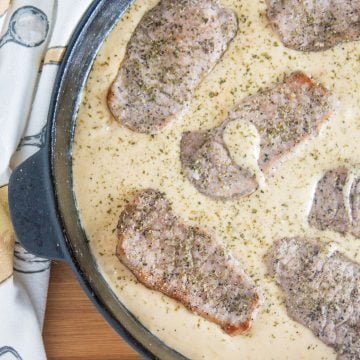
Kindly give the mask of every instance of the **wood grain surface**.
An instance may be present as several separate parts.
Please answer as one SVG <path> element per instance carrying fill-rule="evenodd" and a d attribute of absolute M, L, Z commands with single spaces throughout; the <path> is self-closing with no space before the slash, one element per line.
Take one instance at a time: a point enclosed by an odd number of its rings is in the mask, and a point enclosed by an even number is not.
<path fill-rule="evenodd" d="M 71 270 L 66 263 L 54 262 L 52 266 L 44 328 L 44 339 L 48 360 L 116 360 L 137 360 L 142 359 L 107 323 L 104 319 L 97 311 L 95 307 L 81 288 Z"/>

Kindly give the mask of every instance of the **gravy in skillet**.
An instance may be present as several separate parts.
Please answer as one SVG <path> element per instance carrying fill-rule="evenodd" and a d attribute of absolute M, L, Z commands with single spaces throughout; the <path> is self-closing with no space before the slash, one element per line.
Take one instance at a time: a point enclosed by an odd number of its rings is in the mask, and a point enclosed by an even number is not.
<path fill-rule="evenodd" d="M 193 359 L 336 359 L 336 354 L 303 326 L 291 320 L 286 312 L 283 294 L 272 278 L 268 276 L 264 255 L 275 241 L 284 237 L 299 236 L 316 238 L 322 241 L 332 240 L 338 242 L 338 249 L 351 259 L 360 262 L 360 241 L 349 234 L 345 236 L 335 232 L 318 230 L 309 226 L 308 215 L 317 183 L 327 170 L 340 166 L 351 167 L 360 161 L 360 45 L 357 41 L 341 44 L 324 52 L 304 53 L 285 48 L 273 31 L 265 15 L 266 7 L 264 1 L 222 0 L 223 4 L 236 12 L 239 22 L 239 31 L 220 61 L 197 89 L 188 109 L 181 119 L 154 136 L 132 132 L 114 120 L 106 103 L 107 92 L 116 75 L 130 37 L 144 13 L 156 4 L 156 0 L 137 0 L 110 34 L 100 51 L 88 79 L 78 115 L 73 152 L 74 189 L 82 223 L 101 272 L 121 301 L 151 332 L 177 351 Z M 117 240 L 116 227 L 121 212 L 137 191 L 149 187 L 163 191 L 172 202 L 173 211 L 179 215 L 188 223 L 206 227 L 220 238 L 239 260 L 243 268 L 263 291 L 265 300 L 249 334 L 229 337 L 217 326 L 190 312 L 177 302 L 159 293 L 145 288 L 115 256 Z M 224 202 L 214 200 L 199 193 L 181 171 L 180 156 L 180 141 L 183 132 L 209 129 L 218 125 L 226 118 L 229 111 L 246 96 L 270 87 L 285 75 L 299 69 L 312 76 L 337 96 L 340 104 L 336 115 L 323 127 L 319 136 L 303 144 L 289 160 L 280 165 L 272 177 L 260 182 L 260 188 L 250 196 Z M 241 124 L 231 128 L 226 136 L 228 146 L 237 162 L 256 168 L 256 154 L 258 150 L 258 137 L 252 126 Z"/>

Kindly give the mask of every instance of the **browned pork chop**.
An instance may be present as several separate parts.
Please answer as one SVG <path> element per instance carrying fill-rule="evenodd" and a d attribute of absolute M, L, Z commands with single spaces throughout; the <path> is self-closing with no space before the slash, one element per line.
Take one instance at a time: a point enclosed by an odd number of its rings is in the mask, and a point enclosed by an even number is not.
<path fill-rule="evenodd" d="M 195 88 L 206 74 L 211 70 L 220 58 L 235 35 L 237 30 L 237 21 L 234 12 L 219 5 L 217 0 L 162 0 L 154 8 L 146 13 L 140 22 L 131 38 L 123 61 L 118 74 L 108 94 L 108 105 L 115 118 L 134 131 L 145 133 L 157 133 L 174 118 L 178 117 L 187 105 Z"/>
<path fill-rule="evenodd" d="M 270 251 L 268 260 L 269 272 L 273 275 L 283 291 L 285 296 L 287 310 L 290 317 L 308 328 L 325 343 L 337 351 L 339 360 L 360 359 L 360 266 L 333 249 L 331 245 L 312 240 L 297 238 L 289 238 L 277 242 Z"/>
<path fill-rule="evenodd" d="M 141 283 L 148 287 L 162 292 L 172 298 L 176 299 L 193 312 L 204 317 L 217 324 L 226 332 L 230 334 L 242 333 L 250 328 L 260 302 L 260 295 L 251 278 L 244 272 L 239 263 L 216 238 L 200 228 L 186 225 L 173 214 L 171 206 L 163 193 L 149 189 L 141 191 L 122 213 L 118 225 L 118 237 L 119 241 L 116 253 L 119 258 L 133 273 Z"/>
<path fill-rule="evenodd" d="M 220 127 L 204 132 L 190 132 L 184 133 L 181 143 L 181 160 L 183 169 L 188 178 L 199 191 L 212 198 L 228 199 L 237 196 L 247 195 L 256 190 L 258 184 L 253 174 L 247 169 L 240 168 L 232 159 L 223 139 L 223 131 L 231 121 L 238 120 L 250 122 L 256 127 L 260 137 L 260 152 L 258 162 L 261 171 L 266 175 L 298 145 L 308 138 L 318 135 L 320 127 L 331 115 L 335 109 L 335 100 L 325 88 L 315 82 L 302 72 L 294 72 L 281 83 L 268 90 L 246 98 L 233 110 L 225 121 Z"/>
<path fill-rule="evenodd" d="M 357 40 L 360 36 L 360 0 L 266 0 L 267 6 L 267 15 L 273 27 L 280 37 L 285 46 L 296 50 L 307 51 L 318 51 L 325 50 L 345 41 Z"/>
<path fill-rule="evenodd" d="M 355 236 L 360 238 L 360 177 L 352 176 L 348 169 L 341 167 L 339 168 L 327 171 L 323 177 L 318 183 L 309 217 L 309 224 L 321 230 L 333 230 L 342 233 L 350 232 Z M 349 188 L 345 185 L 350 181 Z"/>

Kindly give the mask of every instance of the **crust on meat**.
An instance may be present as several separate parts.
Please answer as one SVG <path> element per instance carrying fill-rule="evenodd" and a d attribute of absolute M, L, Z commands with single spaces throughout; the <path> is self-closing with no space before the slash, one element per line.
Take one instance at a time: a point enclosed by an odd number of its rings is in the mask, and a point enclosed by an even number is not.
<path fill-rule="evenodd" d="M 240 267 L 238 263 L 213 236 L 203 229 L 190 227 L 184 224 L 170 212 L 170 207 L 163 194 L 150 189 L 139 192 L 132 202 L 128 205 L 120 216 L 118 228 L 118 242 L 116 253 L 120 261 L 130 269 L 140 283 L 153 290 L 159 291 L 181 303 L 191 311 L 217 324 L 229 335 L 241 334 L 249 330 L 255 317 L 261 301 L 261 296 L 252 281 Z M 215 246 L 215 251 L 203 254 L 204 260 L 199 267 L 195 260 L 196 255 L 192 254 L 194 263 L 187 273 L 179 273 L 190 278 L 189 285 L 182 288 L 181 279 L 177 282 L 178 278 L 174 276 L 167 282 L 153 273 L 152 268 L 139 262 L 139 252 L 150 252 L 156 250 L 145 247 L 150 244 L 145 236 L 154 230 L 167 234 L 161 239 L 154 239 L 161 241 L 163 253 L 156 253 L 155 257 L 164 257 L 168 263 L 182 258 L 183 252 L 172 260 L 170 248 L 166 242 L 172 231 L 179 237 L 176 241 L 180 242 L 186 246 L 190 246 L 190 253 L 200 251 L 198 240 L 211 241 L 202 245 L 206 246 Z M 201 291 L 201 280 L 199 286 L 194 279 L 194 272 L 201 275 L 207 281 L 211 280 L 216 282 L 220 280 L 230 286 L 229 292 L 224 292 L 224 288 L 218 285 L 215 289 L 211 288 L 205 296 L 216 295 L 216 291 L 222 295 L 222 304 L 217 304 L 218 308 L 211 303 L 211 299 L 206 302 L 198 302 L 201 297 L 197 297 L 194 305 L 194 291 Z M 212 268 L 217 272 L 217 261 L 223 260 L 223 265 L 227 266 L 228 276 L 217 278 L 215 273 L 204 272 L 202 266 L 210 257 L 214 264 Z M 167 207 L 157 210 L 153 202 L 148 202 L 149 208 L 142 213 L 143 200 L 146 196 L 152 200 L 158 197 Z M 188 228 L 194 235 L 193 242 L 187 243 L 182 237 L 181 229 L 186 235 Z M 154 214 L 148 214 L 152 212 L 161 213 L 149 227 L 142 228 L 142 222 L 146 223 Z M 224 308 L 229 309 L 227 315 L 228 321 L 221 319 Z M 153 264 L 158 271 L 161 266 L 167 267 L 161 261 Z M 225 256 L 216 256 L 220 247 Z M 166 211 L 167 219 L 163 219 L 161 211 Z M 230 283 L 235 272 L 236 283 Z M 173 228 L 166 225 L 169 220 Z M 234 292 L 235 288 L 235 298 L 231 297 Z M 235 300 L 238 295 L 240 300 Z M 142 260 L 147 258 L 142 256 Z"/>

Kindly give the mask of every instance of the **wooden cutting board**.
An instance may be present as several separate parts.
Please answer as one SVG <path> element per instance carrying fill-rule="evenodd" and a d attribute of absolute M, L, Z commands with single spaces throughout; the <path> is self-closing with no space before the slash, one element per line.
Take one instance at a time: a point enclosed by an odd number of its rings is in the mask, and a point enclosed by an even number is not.
<path fill-rule="evenodd" d="M 53 262 L 52 266 L 44 328 L 44 339 L 48 360 L 122 360 L 138 360 L 142 358 L 110 327 L 98 312 L 95 307 L 81 288 L 70 268 L 67 264 L 60 262 Z"/>

